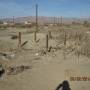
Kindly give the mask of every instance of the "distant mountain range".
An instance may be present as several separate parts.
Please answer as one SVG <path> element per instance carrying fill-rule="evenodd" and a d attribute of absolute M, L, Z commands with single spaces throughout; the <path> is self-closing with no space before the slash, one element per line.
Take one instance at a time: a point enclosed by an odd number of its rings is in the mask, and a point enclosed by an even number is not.
<path fill-rule="evenodd" d="M 86 21 L 90 22 L 90 18 L 71 18 L 57 17 L 51 17 L 39 16 L 38 19 L 39 24 L 48 23 L 62 23 L 60 22 L 65 23 L 72 23 L 74 20 L 74 22 L 78 22 L 83 23 L 81 22 Z M 35 16 L 29 16 L 27 17 L 22 17 L 14 18 L 14 22 L 18 23 L 22 23 L 26 21 L 30 22 L 32 22 L 30 23 L 35 22 L 36 18 Z M 7 22 L 12 22 L 13 20 L 13 18 L 4 18 L 6 19 L 2 19 L 2 21 Z"/>

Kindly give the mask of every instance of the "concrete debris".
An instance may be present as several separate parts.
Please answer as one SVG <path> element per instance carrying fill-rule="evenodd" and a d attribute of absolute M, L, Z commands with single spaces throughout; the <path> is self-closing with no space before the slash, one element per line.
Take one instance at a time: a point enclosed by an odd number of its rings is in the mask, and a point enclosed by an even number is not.
<path fill-rule="evenodd" d="M 10 38 L 12 39 L 17 39 L 18 37 L 19 36 L 15 35 Z"/>
<path fill-rule="evenodd" d="M 4 70 L 2 65 L 0 65 L 0 79 L 5 72 L 5 70 Z"/>
<path fill-rule="evenodd" d="M 28 42 L 29 41 L 25 41 L 21 46 L 21 47 L 25 46 Z"/>
<path fill-rule="evenodd" d="M 40 54 L 38 53 L 34 54 L 37 56 Z"/>
<path fill-rule="evenodd" d="M 11 67 L 11 66 L 7 68 L 6 73 L 8 75 L 17 75 L 17 74 L 22 72 L 27 69 L 31 69 L 31 66 L 26 66 L 23 65 L 19 66 Z"/>
<path fill-rule="evenodd" d="M 2 56 L 7 59 L 12 59 L 16 56 L 15 55 L 14 53 L 7 53 L 9 54 L 1 52 L 0 51 L 0 56 Z"/>

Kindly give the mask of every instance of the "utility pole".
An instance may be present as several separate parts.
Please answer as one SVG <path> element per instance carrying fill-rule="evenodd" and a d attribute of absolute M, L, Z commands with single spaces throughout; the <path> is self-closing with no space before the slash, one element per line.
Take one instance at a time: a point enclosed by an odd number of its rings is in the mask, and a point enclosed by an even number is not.
<path fill-rule="evenodd" d="M 62 15 L 61 18 L 61 27 L 63 25 L 62 20 Z"/>
<path fill-rule="evenodd" d="M 54 27 L 56 22 L 55 20 L 56 20 L 55 16 L 54 15 Z"/>
<path fill-rule="evenodd" d="M 34 33 L 34 40 L 36 43 L 37 37 L 38 25 L 38 4 L 36 4 L 36 29 Z"/>
<path fill-rule="evenodd" d="M 38 31 L 38 4 L 36 4 L 36 31 Z"/>

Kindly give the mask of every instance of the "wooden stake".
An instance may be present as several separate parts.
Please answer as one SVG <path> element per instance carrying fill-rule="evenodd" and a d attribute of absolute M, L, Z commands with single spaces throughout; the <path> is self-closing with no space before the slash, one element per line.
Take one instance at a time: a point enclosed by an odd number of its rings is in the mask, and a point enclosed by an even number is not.
<path fill-rule="evenodd" d="M 46 51 L 48 51 L 48 35 L 46 35 Z"/>
<path fill-rule="evenodd" d="M 64 57 L 64 61 L 66 58 L 66 46 L 67 36 L 65 31 L 64 34 L 64 49 L 63 53 Z"/>
<path fill-rule="evenodd" d="M 21 45 L 21 32 L 19 32 L 18 41 L 18 46 L 20 49 Z"/>
<path fill-rule="evenodd" d="M 34 35 L 34 42 L 36 42 L 37 38 L 37 34 L 35 30 Z"/>
<path fill-rule="evenodd" d="M 66 47 L 67 36 L 65 31 L 64 40 L 64 46 Z"/>

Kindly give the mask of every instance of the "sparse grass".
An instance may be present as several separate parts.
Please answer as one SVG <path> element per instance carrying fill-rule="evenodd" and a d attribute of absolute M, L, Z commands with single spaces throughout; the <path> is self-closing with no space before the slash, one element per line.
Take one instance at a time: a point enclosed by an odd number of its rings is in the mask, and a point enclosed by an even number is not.
<path fill-rule="evenodd" d="M 87 29 L 89 28 L 84 27 L 81 25 L 77 25 L 73 26 L 75 25 L 70 25 L 69 27 L 65 26 L 60 27 L 58 26 L 48 26 L 46 29 L 46 31 L 44 30 L 44 26 L 40 26 L 39 29 L 40 27 L 40 31 L 38 31 L 45 34 L 49 32 L 47 31 L 51 32 L 52 37 L 51 39 L 56 41 L 57 43 L 56 47 L 59 47 L 63 50 L 65 48 L 67 52 L 74 52 L 76 56 L 77 55 L 83 55 L 89 57 L 90 57 L 90 38 L 89 34 L 85 33 L 90 30 Z M 35 27 L 29 29 L 28 28 L 24 29 L 21 29 L 15 28 L 11 30 L 15 32 L 19 31 L 17 32 L 21 31 L 23 35 L 24 32 L 26 32 L 26 34 L 32 34 L 29 32 L 32 32 L 33 33 L 35 29 Z M 5 46 L 5 42 L 2 46 L 2 44 L 0 44 L 0 50 L 7 48 L 12 48 L 12 47 L 11 45 Z"/>
<path fill-rule="evenodd" d="M 59 32 L 59 36 L 56 38 L 56 42 L 57 40 L 59 47 L 61 44 L 63 50 L 63 46 L 66 50 L 66 51 L 70 51 L 71 52 L 72 51 L 76 54 L 74 55 L 79 55 L 77 56 L 82 55 L 89 57 L 90 57 L 90 38 L 89 34 L 87 34 L 85 30 L 75 30 L 71 29 L 73 30 L 64 30 L 61 32 Z M 66 42 L 66 47 L 64 47 L 64 43 Z M 66 32 L 66 36 L 65 34 Z"/>

